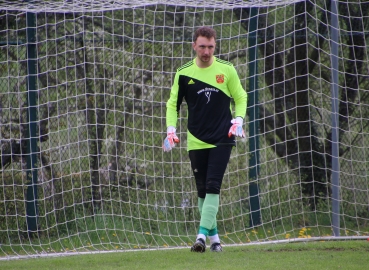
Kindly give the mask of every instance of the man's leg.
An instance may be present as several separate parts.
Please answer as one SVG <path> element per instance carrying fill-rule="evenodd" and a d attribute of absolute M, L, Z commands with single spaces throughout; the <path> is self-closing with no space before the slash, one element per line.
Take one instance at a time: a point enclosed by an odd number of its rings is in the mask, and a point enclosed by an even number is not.
<path fill-rule="evenodd" d="M 195 178 L 198 195 L 198 206 L 201 217 L 202 213 L 203 205 L 205 200 L 206 192 L 206 182 L 207 166 L 209 150 L 207 149 L 200 150 L 193 150 L 189 151 L 189 155 L 191 163 L 192 170 L 194 174 Z M 193 246 L 191 247 L 191 251 L 198 252 L 204 252 L 206 247 L 206 242 L 207 232 L 202 230 L 200 228 L 195 242 Z"/>
<path fill-rule="evenodd" d="M 209 153 L 207 178 L 206 185 L 206 196 L 204 202 L 202 213 L 202 217 L 200 223 L 200 228 L 209 228 L 209 230 L 207 231 L 211 246 L 211 251 L 222 251 L 219 237 L 217 227 L 217 220 L 216 218 L 219 207 L 219 196 L 223 178 L 226 169 L 228 164 L 232 148 L 232 146 L 223 146 L 211 149 Z"/>
<path fill-rule="evenodd" d="M 210 236 L 211 244 L 220 244 L 219 238 L 216 225 L 216 217 L 219 206 L 219 195 L 223 177 L 231 154 L 232 146 L 224 146 L 215 148 L 200 150 L 190 151 L 190 155 L 191 165 L 195 176 L 199 199 L 199 209 L 201 217 L 200 222 L 200 226 L 196 241 L 194 245 L 191 249 L 192 251 L 201 252 L 205 252 L 205 245 L 206 237 Z"/>

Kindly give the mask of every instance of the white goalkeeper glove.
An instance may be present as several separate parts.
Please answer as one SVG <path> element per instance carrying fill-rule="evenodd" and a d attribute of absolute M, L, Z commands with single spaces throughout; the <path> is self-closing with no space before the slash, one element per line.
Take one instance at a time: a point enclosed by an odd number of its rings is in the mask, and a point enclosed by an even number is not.
<path fill-rule="evenodd" d="M 243 125 L 243 119 L 240 117 L 236 117 L 236 118 L 231 120 L 232 125 L 233 124 L 229 130 L 228 137 L 231 137 L 233 135 L 243 138 L 245 138 L 245 133 L 242 127 Z"/>
<path fill-rule="evenodd" d="M 168 152 L 172 150 L 171 149 L 175 147 L 175 144 L 180 142 L 179 138 L 176 135 L 176 130 L 173 126 L 169 126 L 167 129 L 167 137 L 164 139 L 163 146 L 162 145 L 164 152 Z"/>

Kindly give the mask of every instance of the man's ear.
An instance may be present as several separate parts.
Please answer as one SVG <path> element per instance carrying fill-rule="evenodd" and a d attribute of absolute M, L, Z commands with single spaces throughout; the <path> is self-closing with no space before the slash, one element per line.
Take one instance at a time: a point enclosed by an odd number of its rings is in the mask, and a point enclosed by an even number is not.
<path fill-rule="evenodd" d="M 192 47 L 194 50 L 196 45 L 194 41 L 192 44 Z"/>

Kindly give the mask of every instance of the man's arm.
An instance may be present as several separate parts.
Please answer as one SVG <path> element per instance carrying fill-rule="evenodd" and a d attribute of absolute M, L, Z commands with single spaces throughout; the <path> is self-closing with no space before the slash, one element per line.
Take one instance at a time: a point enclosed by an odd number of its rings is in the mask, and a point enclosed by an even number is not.
<path fill-rule="evenodd" d="M 176 134 L 176 127 L 178 116 L 178 112 L 180 103 L 178 103 L 178 92 L 179 88 L 178 83 L 178 74 L 176 74 L 173 85 L 171 89 L 170 97 L 166 104 L 166 117 L 167 135 L 165 139 L 164 140 L 162 148 L 163 148 L 164 152 L 169 152 L 174 146 L 175 148 L 175 144 L 180 142 L 180 141 Z"/>
<path fill-rule="evenodd" d="M 232 125 L 227 136 L 231 137 L 232 135 L 245 138 L 245 133 L 243 129 L 243 120 L 245 117 L 246 113 L 248 96 L 246 91 L 243 88 L 241 84 L 237 73 L 234 67 L 232 67 L 231 74 L 231 78 L 230 82 L 228 86 L 232 97 L 233 97 L 235 104 L 235 119 L 231 120 Z"/>
<path fill-rule="evenodd" d="M 170 94 L 170 97 L 166 104 L 166 125 L 167 127 L 171 126 L 176 127 L 178 116 L 178 97 L 179 85 L 178 83 L 179 77 L 178 73 L 176 73 L 173 85 L 172 86 Z"/>
<path fill-rule="evenodd" d="M 235 117 L 240 117 L 243 119 L 245 118 L 247 106 L 248 97 L 247 93 L 243 88 L 240 81 L 238 74 L 234 67 L 232 67 L 230 74 L 230 80 L 228 86 L 230 92 L 233 99 L 234 99 L 235 105 Z"/>

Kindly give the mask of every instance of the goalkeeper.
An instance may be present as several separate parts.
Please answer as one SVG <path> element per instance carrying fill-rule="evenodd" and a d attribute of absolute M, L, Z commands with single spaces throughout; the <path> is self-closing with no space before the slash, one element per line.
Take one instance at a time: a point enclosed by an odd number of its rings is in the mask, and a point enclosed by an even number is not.
<path fill-rule="evenodd" d="M 176 127 L 179 109 L 183 99 L 187 102 L 188 108 L 187 148 L 196 183 L 198 195 L 198 205 L 201 216 L 197 238 L 190 250 L 196 252 L 204 252 L 206 248 L 206 237 L 210 239 L 210 250 L 217 252 L 222 251 L 217 228 L 217 222 L 216 218 L 219 206 L 219 198 L 223 177 L 230 158 L 232 148 L 235 144 L 235 136 L 244 137 L 243 122 L 246 113 L 247 101 L 247 94 L 241 85 L 240 80 L 235 69 L 231 63 L 219 59 L 213 56 L 216 45 L 216 31 L 212 28 L 204 26 L 197 29 L 194 34 L 192 47 L 196 54 L 196 58 L 179 68 L 176 73 L 167 105 L 166 117 L 167 135 L 163 144 L 163 151 L 168 152 L 180 141 L 176 134 Z M 235 101 L 235 118 L 232 117 L 231 98 Z"/>

